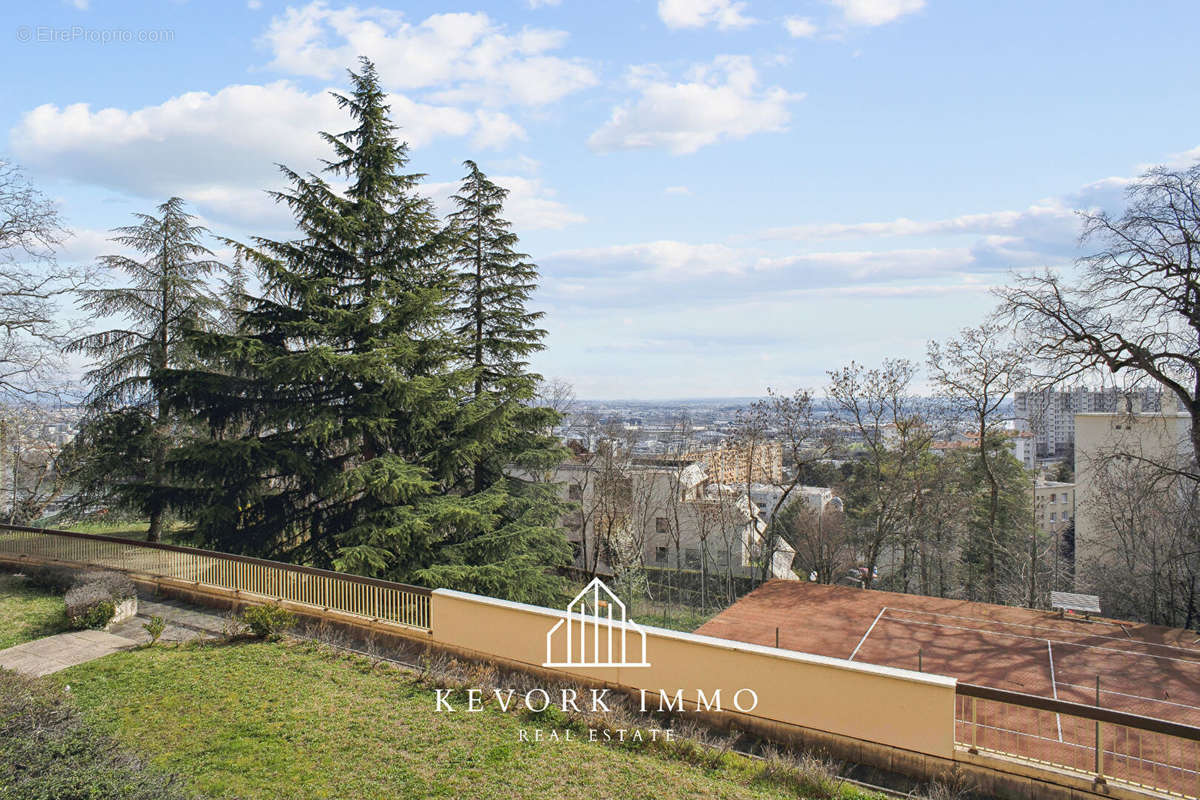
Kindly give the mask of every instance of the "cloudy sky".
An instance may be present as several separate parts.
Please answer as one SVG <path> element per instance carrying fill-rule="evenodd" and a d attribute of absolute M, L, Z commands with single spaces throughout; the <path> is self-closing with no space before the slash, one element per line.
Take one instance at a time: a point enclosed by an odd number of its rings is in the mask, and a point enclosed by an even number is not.
<path fill-rule="evenodd" d="M 348 127 L 326 92 L 345 86 L 345 70 L 359 54 L 373 58 L 392 97 L 392 111 L 431 196 L 444 202 L 468 157 L 511 190 L 507 211 L 544 278 L 534 304 L 546 313 L 547 349 L 534 364 L 544 374 L 573 381 L 580 396 L 655 398 L 758 395 L 768 387 L 821 386 L 825 371 L 854 359 L 871 364 L 887 356 L 923 357 L 925 342 L 976 322 L 993 304 L 987 290 L 1016 270 L 1069 264 L 1078 253 L 1076 208 L 1119 208 L 1122 186 L 1148 164 L 1189 163 L 1200 155 L 1200 100 L 1193 50 L 1200 5 L 1194 2 L 861 0 L 516 0 L 379 3 L 165 0 L 46 0 L 0 9 L 4 148 L 61 206 L 75 234 L 66 257 L 85 261 L 106 250 L 105 231 L 174 195 L 182 196 L 214 231 L 230 236 L 287 235 L 288 219 L 262 191 L 281 186 L 275 163 L 310 171 L 327 152 L 315 132 Z"/>

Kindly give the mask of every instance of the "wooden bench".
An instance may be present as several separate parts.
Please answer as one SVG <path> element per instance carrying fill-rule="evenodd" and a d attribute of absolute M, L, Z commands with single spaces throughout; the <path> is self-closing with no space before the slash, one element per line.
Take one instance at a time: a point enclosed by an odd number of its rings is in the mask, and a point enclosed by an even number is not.
<path fill-rule="evenodd" d="M 1087 619 L 1093 614 L 1100 614 L 1099 596 L 1052 591 L 1050 598 L 1051 608 L 1058 611 L 1061 618 L 1066 611 L 1084 614 Z"/>

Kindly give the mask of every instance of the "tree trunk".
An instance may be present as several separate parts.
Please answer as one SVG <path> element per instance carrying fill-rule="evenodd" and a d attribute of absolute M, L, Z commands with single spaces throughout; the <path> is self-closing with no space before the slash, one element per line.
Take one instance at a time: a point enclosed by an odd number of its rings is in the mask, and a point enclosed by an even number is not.
<path fill-rule="evenodd" d="M 149 527 L 147 533 L 146 541 L 151 542 L 160 542 L 164 515 L 164 510 L 159 503 L 155 503 L 150 512 L 149 519 Z"/>

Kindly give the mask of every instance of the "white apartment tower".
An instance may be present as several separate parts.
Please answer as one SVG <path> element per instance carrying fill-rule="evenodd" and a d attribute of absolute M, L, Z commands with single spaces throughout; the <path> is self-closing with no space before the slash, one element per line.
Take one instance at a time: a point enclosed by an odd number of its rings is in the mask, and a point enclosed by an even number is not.
<path fill-rule="evenodd" d="M 1033 434 L 1036 453 L 1039 457 L 1062 455 L 1072 450 L 1075 442 L 1075 414 L 1116 413 L 1126 410 L 1126 403 L 1136 404 L 1135 411 L 1156 412 L 1160 409 L 1161 393 L 1157 388 L 1149 387 L 1130 394 L 1114 387 L 1095 389 L 1078 386 L 1068 389 L 1047 389 L 1032 391 L 1019 391 L 1014 394 L 1014 418 L 1016 430 Z"/>

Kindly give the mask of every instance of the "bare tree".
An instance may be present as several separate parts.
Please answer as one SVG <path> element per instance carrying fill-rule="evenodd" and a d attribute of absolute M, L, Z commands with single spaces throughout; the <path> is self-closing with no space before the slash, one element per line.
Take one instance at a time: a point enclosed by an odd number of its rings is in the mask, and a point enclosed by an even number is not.
<path fill-rule="evenodd" d="M 815 507 L 809 503 L 799 502 L 789 505 L 780 518 L 780 529 L 796 551 L 796 561 L 805 574 L 815 573 L 817 582 L 831 584 L 844 575 L 851 566 L 854 557 L 853 542 L 845 524 L 841 510 L 823 503 Z"/>
<path fill-rule="evenodd" d="M 751 451 L 765 440 L 777 443 L 781 448 L 785 472 L 776 476 L 762 469 L 758 480 L 775 488 L 774 499 L 767 515 L 768 522 L 762 532 L 764 556 L 762 570 L 763 580 L 770 575 L 771 564 L 777 552 L 781 534 L 774 524 L 780 513 L 794 498 L 794 493 L 801 484 L 809 465 L 828 457 L 837 442 L 828 415 L 819 412 L 810 391 L 799 388 L 790 396 L 768 389 L 768 396 L 753 403 L 739 418 L 740 438 Z M 754 460 L 747 458 L 746 492 L 750 496 L 750 484 L 754 475 Z"/>
<path fill-rule="evenodd" d="M 1115 455 L 1095 462 L 1094 471 L 1096 486 L 1093 516 L 1103 533 L 1077 567 L 1079 585 L 1102 596 L 1106 613 L 1156 624 L 1192 628 L 1200 621 L 1200 509 L 1200 486 L 1190 479 L 1158 469 L 1151 464 Z"/>
<path fill-rule="evenodd" d="M 1151 169 L 1127 189 L 1127 207 L 1118 219 L 1104 213 L 1083 213 L 1082 243 L 1096 242 L 1098 249 L 1080 260 L 1081 278 L 1073 285 L 1051 271 L 1020 277 L 1015 286 L 1000 290 L 1003 315 L 1031 335 L 1034 351 L 1059 379 L 1105 371 L 1115 374 L 1127 373 L 1159 383 L 1190 416 L 1191 466 L 1157 465 L 1200 480 L 1195 464 L 1200 461 L 1200 168 L 1200 164 L 1185 170 Z"/>
<path fill-rule="evenodd" d="M 926 451 L 931 440 L 931 430 L 909 393 L 911 383 L 917 368 L 910 360 L 885 360 L 881 367 L 869 369 L 856 363 L 829 373 L 828 396 L 849 426 L 851 434 L 862 444 L 863 456 L 853 482 L 852 518 L 860 554 L 865 562 L 864 586 L 870 588 L 883 549 L 901 532 L 912 512 L 912 502 L 916 487 L 914 477 L 921 453 Z"/>
<path fill-rule="evenodd" d="M 668 583 L 665 607 L 669 607 L 676 603 L 683 605 L 684 569 L 684 548 L 683 537 L 685 528 L 690 522 L 689 509 L 685 504 L 692 500 L 688 494 L 695 488 L 688 483 L 691 461 L 685 456 L 693 450 L 693 432 L 690 418 L 685 412 L 673 421 L 664 466 L 666 472 L 667 490 L 665 500 L 664 516 L 655 520 L 655 535 L 657 541 L 664 541 L 669 552 L 673 554 L 673 568 L 670 573 L 663 569 L 663 574 L 672 574 L 673 584 Z"/>
<path fill-rule="evenodd" d="M 59 264 L 55 255 L 69 234 L 53 202 L 32 185 L 22 171 L 10 161 L 0 159 L 0 403 L 20 401 L 49 392 L 61 385 L 64 373 L 60 350 L 71 334 L 58 317 L 60 299 L 84 285 L 90 278 L 89 271 Z"/>
<path fill-rule="evenodd" d="M 946 597 L 959 593 L 961 586 L 956 567 L 971 500 L 959 459 L 952 455 L 924 458 L 917 474 L 911 525 L 915 533 L 916 555 L 916 589 L 919 594 Z"/>
<path fill-rule="evenodd" d="M 10 404 L 0 410 L 0 516 L 7 524 L 29 524 L 43 516 L 48 506 L 62 495 L 66 486 L 66 473 L 63 467 L 63 448 L 46 429 L 58 420 L 42 403 L 28 402 L 23 404 Z"/>
<path fill-rule="evenodd" d="M 572 384 L 564 379 L 558 378 L 550 378 L 539 381 L 536 396 L 536 403 L 540 406 L 552 409 L 565 419 L 569 418 L 576 407 L 577 403 L 576 393 Z"/>
<path fill-rule="evenodd" d="M 1005 420 L 1000 412 L 1016 388 L 1025 378 L 1025 353 L 1008 339 L 996 324 L 986 324 L 962 330 L 959 337 L 942 344 L 935 341 L 928 342 L 928 363 L 932 382 L 937 391 L 966 416 L 978 438 L 978 457 L 980 468 L 988 484 L 989 500 L 985 536 L 987 595 L 992 602 L 996 601 L 999 571 L 998 550 L 1001 546 L 997 522 L 999 514 L 1001 487 L 995 463 L 996 441 Z M 1036 594 L 1036 569 L 1030 569 L 1029 603 L 1032 608 Z"/>

